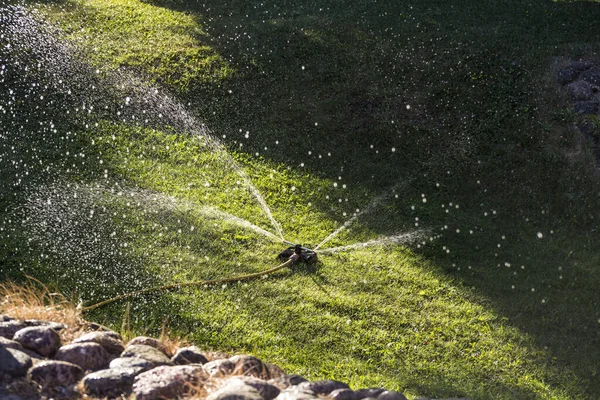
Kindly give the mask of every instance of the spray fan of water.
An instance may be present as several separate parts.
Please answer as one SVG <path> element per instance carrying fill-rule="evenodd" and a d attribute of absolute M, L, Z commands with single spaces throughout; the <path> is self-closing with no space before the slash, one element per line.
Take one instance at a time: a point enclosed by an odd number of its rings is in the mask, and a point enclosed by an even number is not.
<path fill-rule="evenodd" d="M 11 162 L 16 171 L 11 177 L 14 187 L 24 188 L 25 206 L 16 209 L 14 220 L 22 219 L 26 232 L 28 246 L 36 249 L 42 262 L 48 262 L 51 255 L 61 262 L 67 259 L 71 265 L 79 265 L 83 276 L 75 286 L 83 289 L 97 282 L 130 282 L 127 288 L 134 289 L 146 285 L 154 278 L 142 271 L 143 257 L 131 254 L 131 238 L 111 221 L 118 217 L 119 207 L 108 205 L 106 199 L 127 199 L 142 208 L 135 218 L 142 220 L 145 210 L 166 210 L 191 211 L 206 224 L 215 221 L 232 224 L 259 234 L 275 242 L 284 242 L 283 230 L 264 198 L 245 172 L 210 129 L 165 90 L 149 84 L 129 71 L 121 70 L 102 72 L 80 60 L 77 48 L 62 38 L 59 30 L 45 23 L 29 8 L 7 6 L 1 9 L 2 23 L 6 28 L 1 37 L 2 82 L 9 88 L 8 101 L 2 101 L 2 112 L 9 115 L 3 137 L 5 149 L 21 146 L 22 153 L 32 154 L 24 147 L 29 142 L 63 139 L 53 146 L 60 160 L 38 168 L 41 172 L 29 174 L 30 164 L 43 163 L 36 153 L 31 156 L 31 160 L 20 165 L 7 153 L 3 154 L 3 162 Z M 83 153 L 75 154 L 77 163 L 67 162 L 68 148 L 63 142 L 76 140 L 74 131 L 78 129 L 91 130 L 101 127 L 106 121 L 152 129 L 169 129 L 177 134 L 193 136 L 220 162 L 220 166 L 232 170 L 239 178 L 273 228 L 274 233 L 244 219 L 210 206 L 197 204 L 130 187 L 106 178 L 102 184 L 77 184 L 59 177 L 65 170 L 73 176 L 84 174 L 89 162 Z M 423 237 L 423 232 L 403 232 L 365 242 L 322 250 L 326 254 L 373 246 L 396 244 L 407 245 Z M 319 250 L 342 232 L 350 229 L 361 217 L 378 209 L 401 185 L 396 185 L 383 195 L 375 197 L 364 210 L 353 216 L 318 245 Z M 59 278 L 68 279 L 68 271 L 59 272 Z M 36 128 L 20 123 L 31 119 Z M 68 127 L 61 126 L 61 119 L 70 120 Z M 136 278 L 125 280 L 130 274 Z"/>

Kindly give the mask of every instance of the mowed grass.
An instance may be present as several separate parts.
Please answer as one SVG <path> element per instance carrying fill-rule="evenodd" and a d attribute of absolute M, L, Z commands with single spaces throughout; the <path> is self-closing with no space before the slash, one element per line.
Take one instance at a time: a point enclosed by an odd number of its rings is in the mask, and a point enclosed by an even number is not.
<path fill-rule="evenodd" d="M 134 330 L 158 335 L 165 319 L 170 329 L 205 347 L 251 353 L 312 379 L 340 379 L 354 387 L 382 386 L 414 396 L 467 396 L 473 398 L 598 398 L 598 318 L 597 185 L 585 154 L 571 164 L 561 155 L 576 147 L 565 99 L 556 92 L 550 67 L 553 56 L 574 57 L 597 52 L 597 4 L 535 2 L 528 4 L 467 2 L 459 7 L 441 3 L 364 6 L 359 2 L 291 2 L 282 4 L 113 0 L 50 2 L 41 11 L 61 26 L 94 66 L 103 70 L 130 69 L 167 88 L 206 122 L 226 146 L 220 151 L 208 151 L 199 138 L 104 118 L 93 128 L 74 127 L 76 141 L 48 141 L 46 160 L 56 160 L 56 175 L 73 184 L 57 202 L 27 202 L 30 216 L 23 239 L 17 234 L 4 248 L 4 273 L 15 277 L 27 272 L 65 292 L 76 290 L 87 303 L 149 285 L 229 276 L 273 267 L 282 245 L 223 214 L 227 213 L 273 232 L 272 225 L 236 169 L 244 171 L 268 202 L 287 239 L 314 246 L 357 212 L 373 205 L 355 224 L 323 247 L 349 245 L 401 233 L 424 230 L 409 246 L 381 245 L 322 256 L 322 263 L 313 268 L 301 266 L 265 279 L 225 286 L 151 295 L 131 302 L 130 314 Z M 45 226 L 44 217 L 77 209 L 71 221 L 87 220 L 80 228 Z M 118 328 L 125 306 L 119 303 L 89 316 Z M 16 143 L 21 159 L 32 157 L 26 143 Z M 24 241 L 36 233 L 30 252 L 23 252 Z M 60 149 L 72 152 L 62 161 Z"/>

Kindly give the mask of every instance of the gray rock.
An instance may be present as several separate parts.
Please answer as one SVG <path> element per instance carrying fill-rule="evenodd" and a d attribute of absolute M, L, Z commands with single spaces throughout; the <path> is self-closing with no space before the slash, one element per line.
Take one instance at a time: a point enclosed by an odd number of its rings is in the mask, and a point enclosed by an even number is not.
<path fill-rule="evenodd" d="M 600 103 L 593 101 L 582 101 L 574 104 L 574 111 L 579 114 L 597 114 L 600 108 Z"/>
<path fill-rule="evenodd" d="M 302 389 L 297 386 L 292 386 L 282 391 L 281 391 L 279 395 L 274 400 L 313 400 L 319 398 L 316 393 L 306 388 Z"/>
<path fill-rule="evenodd" d="M 207 358 L 203 355 L 201 349 L 195 346 L 188 347 L 179 348 L 171 360 L 174 364 L 179 365 L 183 365 L 187 364 L 196 363 L 204 364 L 208 362 Z"/>
<path fill-rule="evenodd" d="M 567 67 L 558 71 L 557 76 L 557 80 L 560 85 L 565 85 L 574 81 L 579 77 L 580 71 L 577 71 L 575 68 L 571 67 Z"/>
<path fill-rule="evenodd" d="M 116 339 L 122 342 L 123 340 L 122 336 L 116 332 L 105 326 L 100 324 L 94 323 L 87 323 L 87 328 L 91 331 L 99 331 L 103 332 Z"/>
<path fill-rule="evenodd" d="M 257 389 L 238 380 L 228 380 L 221 388 L 207 396 L 206 400 L 265 400 Z"/>
<path fill-rule="evenodd" d="M 402 393 L 393 391 L 383 391 L 378 397 L 377 395 L 377 400 L 407 400 L 407 399 Z"/>
<path fill-rule="evenodd" d="M 8 348 L 12 348 L 16 350 L 23 350 L 23 346 L 19 343 L 13 340 L 8 339 L 4 337 L 0 336 L 0 347 Z"/>
<path fill-rule="evenodd" d="M 267 366 L 259 359 L 255 357 L 247 355 L 237 355 L 228 359 L 235 364 L 233 374 L 242 374 L 248 376 L 252 376 L 266 380 L 271 378 L 269 370 Z"/>
<path fill-rule="evenodd" d="M 368 396 L 362 396 L 358 393 L 350 389 L 337 389 L 333 391 L 327 396 L 331 398 L 331 399 L 340 400 L 358 400 L 362 399 Z"/>
<path fill-rule="evenodd" d="M 579 78 L 592 84 L 598 86 L 600 86 L 600 67 L 594 67 L 586 71 L 582 72 Z"/>
<path fill-rule="evenodd" d="M 203 369 L 204 369 L 206 373 L 213 377 L 220 377 L 232 374 L 236 366 L 233 362 L 228 359 L 221 359 L 219 360 L 215 360 L 207 363 L 203 365 Z"/>
<path fill-rule="evenodd" d="M 280 389 L 273 385 L 261 379 L 249 376 L 237 376 L 227 380 L 224 386 L 229 386 L 233 387 L 242 386 L 249 386 L 256 390 L 264 400 L 271 400 L 278 396 L 280 392 Z"/>
<path fill-rule="evenodd" d="M 71 385 L 79 381 L 83 377 L 84 373 L 83 369 L 72 363 L 61 361 L 50 360 L 38 363 L 36 366 L 31 367 L 27 373 L 27 376 L 29 380 L 37 383 L 45 388 L 50 387 Z"/>
<path fill-rule="evenodd" d="M 592 84 L 586 81 L 578 80 L 567 85 L 567 89 L 572 99 L 576 101 L 587 101 L 593 99 L 594 95 L 593 88 Z"/>
<path fill-rule="evenodd" d="M 304 382 L 296 386 L 301 389 L 307 389 L 312 391 L 318 394 L 322 394 L 326 395 L 338 389 L 349 389 L 349 386 L 345 383 L 339 381 L 331 380 L 319 380 L 321 381 Z"/>
<path fill-rule="evenodd" d="M 140 374 L 136 377 L 132 388 L 137 400 L 155 400 L 169 398 L 177 398 L 185 394 L 191 394 L 192 388 L 207 377 L 200 366 L 181 365 L 183 366 L 161 366 Z"/>
<path fill-rule="evenodd" d="M 102 369 L 108 365 L 110 360 L 110 356 L 102 346 L 96 343 L 89 342 L 87 343 L 74 343 L 63 346 L 59 349 L 54 358 L 57 360 L 69 362 L 77 365 L 84 370 L 96 371 Z"/>
<path fill-rule="evenodd" d="M 23 348 L 21 351 L 28 355 L 32 360 L 32 362 L 34 366 L 38 363 L 45 360 L 47 359 L 45 358 L 38 353 L 34 351 L 27 349 Z"/>
<path fill-rule="evenodd" d="M 32 360 L 28 355 L 21 351 L 10 348 L 0 347 L 0 374 L 7 374 L 13 377 L 24 377 L 28 370 L 32 365 Z"/>
<path fill-rule="evenodd" d="M 109 354 L 116 355 L 120 355 L 124 351 L 124 347 L 121 342 L 108 332 L 96 331 L 98 332 L 90 332 L 83 335 L 79 337 L 72 341 L 72 343 L 79 343 L 92 342 L 97 343 L 103 347 Z"/>
<path fill-rule="evenodd" d="M 266 363 L 267 368 L 269 372 L 271 378 L 273 378 L 282 377 L 286 375 L 285 371 L 280 367 L 274 364 L 270 363 Z"/>
<path fill-rule="evenodd" d="M 15 319 L 11 317 L 6 315 L 0 315 L 0 322 L 4 322 L 13 320 Z"/>
<path fill-rule="evenodd" d="M 360 389 L 355 391 L 360 397 L 361 398 L 375 398 L 385 391 L 385 389 L 375 388 L 369 388 L 367 389 Z"/>
<path fill-rule="evenodd" d="M 584 71 L 589 69 L 593 67 L 594 65 L 592 62 L 588 61 L 576 61 L 572 63 L 569 66 L 577 71 Z"/>
<path fill-rule="evenodd" d="M 16 332 L 13 339 L 21 344 L 25 348 L 32 350 L 45 357 L 52 357 L 61 346 L 61 339 L 57 332 L 53 329 L 47 326 L 35 326 L 31 327 L 25 328 Z"/>
<path fill-rule="evenodd" d="M 0 336 L 8 339 L 12 339 L 15 333 L 20 330 L 28 326 L 24 321 L 16 320 L 10 320 L 6 321 L 0 322 Z"/>
<path fill-rule="evenodd" d="M 168 357 L 161 351 L 153 347 L 146 345 L 132 345 L 127 347 L 123 353 L 121 354 L 121 358 L 131 357 L 135 357 L 144 359 L 150 362 L 155 366 L 166 365 L 173 365 L 169 357 Z"/>
<path fill-rule="evenodd" d="M 170 352 L 167 346 L 163 343 L 157 339 L 143 336 L 140 336 L 135 338 L 128 342 L 126 347 L 137 345 L 144 345 L 153 347 L 157 349 L 169 357 L 173 356 L 172 352 Z"/>
<path fill-rule="evenodd" d="M 135 357 L 127 357 L 123 358 L 117 358 L 111 361 L 108 368 L 122 368 L 141 367 L 145 371 L 149 370 L 155 367 L 155 365 L 149 361 L 141 358 Z"/>
<path fill-rule="evenodd" d="M 32 319 L 22 321 L 29 327 L 34 327 L 43 326 L 51 328 L 58 332 L 64 329 L 66 329 L 67 326 L 65 324 L 48 321 Z"/>
<path fill-rule="evenodd" d="M 287 374 L 289 375 L 284 375 L 272 378 L 269 382 L 279 387 L 288 388 L 288 387 L 298 385 L 303 382 L 309 382 L 305 378 L 299 375 L 293 374 Z"/>
<path fill-rule="evenodd" d="M 125 368 L 114 368 L 97 371 L 87 375 L 82 379 L 81 384 L 83 391 L 87 394 L 100 397 L 117 397 L 123 394 L 127 395 L 131 392 L 134 379 L 137 375 L 144 372 L 142 367 L 127 367 Z"/>

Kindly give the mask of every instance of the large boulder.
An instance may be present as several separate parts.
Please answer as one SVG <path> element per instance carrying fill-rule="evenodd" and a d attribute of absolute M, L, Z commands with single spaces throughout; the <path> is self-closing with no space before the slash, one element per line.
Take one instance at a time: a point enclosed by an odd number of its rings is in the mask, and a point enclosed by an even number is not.
<path fill-rule="evenodd" d="M 108 365 L 110 361 L 110 356 L 102 346 L 96 343 L 90 342 L 85 343 L 74 343 L 63 346 L 59 349 L 55 356 L 56 360 L 69 362 L 77 365 L 84 370 L 96 371 L 102 369 Z"/>
<path fill-rule="evenodd" d="M 114 398 L 118 397 L 122 395 L 127 395 L 131 392 L 133 383 L 136 376 L 145 370 L 141 367 L 123 367 L 119 368 L 113 368 L 97 371 L 87 375 L 81 380 L 81 387 L 86 394 L 103 398 L 105 397 Z"/>
<path fill-rule="evenodd" d="M 178 398 L 186 394 L 190 394 L 194 392 L 194 387 L 198 386 L 200 382 L 207 378 L 201 366 L 183 365 L 181 366 L 161 366 L 140 374 L 135 378 L 132 390 L 137 400 L 153 400 Z"/>
<path fill-rule="evenodd" d="M 32 327 L 25 328 L 16 332 L 13 339 L 18 342 L 25 348 L 29 349 L 45 357 L 53 357 L 61 346 L 61 339 L 57 332 L 53 329 L 47 326 L 34 326 Z"/>
<path fill-rule="evenodd" d="M 72 363 L 61 361 L 50 360 L 48 361 L 43 361 L 30 368 L 27 374 L 29 380 L 37 383 L 45 388 L 51 387 L 72 385 L 79 381 L 83 376 L 84 372 L 82 368 Z"/>
<path fill-rule="evenodd" d="M 0 374 L 6 374 L 16 378 L 25 376 L 28 370 L 32 365 L 31 357 L 21 351 L 12 348 L 0 347 Z"/>

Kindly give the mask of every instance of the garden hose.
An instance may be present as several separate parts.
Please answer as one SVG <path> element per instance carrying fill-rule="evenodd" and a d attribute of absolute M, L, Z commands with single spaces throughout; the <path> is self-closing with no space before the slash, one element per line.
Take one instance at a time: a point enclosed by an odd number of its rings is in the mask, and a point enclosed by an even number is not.
<path fill-rule="evenodd" d="M 276 267 L 261 272 L 225 278 L 179 283 L 153 287 L 139 290 L 123 294 L 103 301 L 89 306 L 80 307 L 83 312 L 93 310 L 120 300 L 156 291 L 162 291 L 187 287 L 207 285 L 226 283 L 253 279 L 259 277 L 268 275 L 291 265 L 294 263 L 294 259 L 290 258 L 289 259 Z"/>

